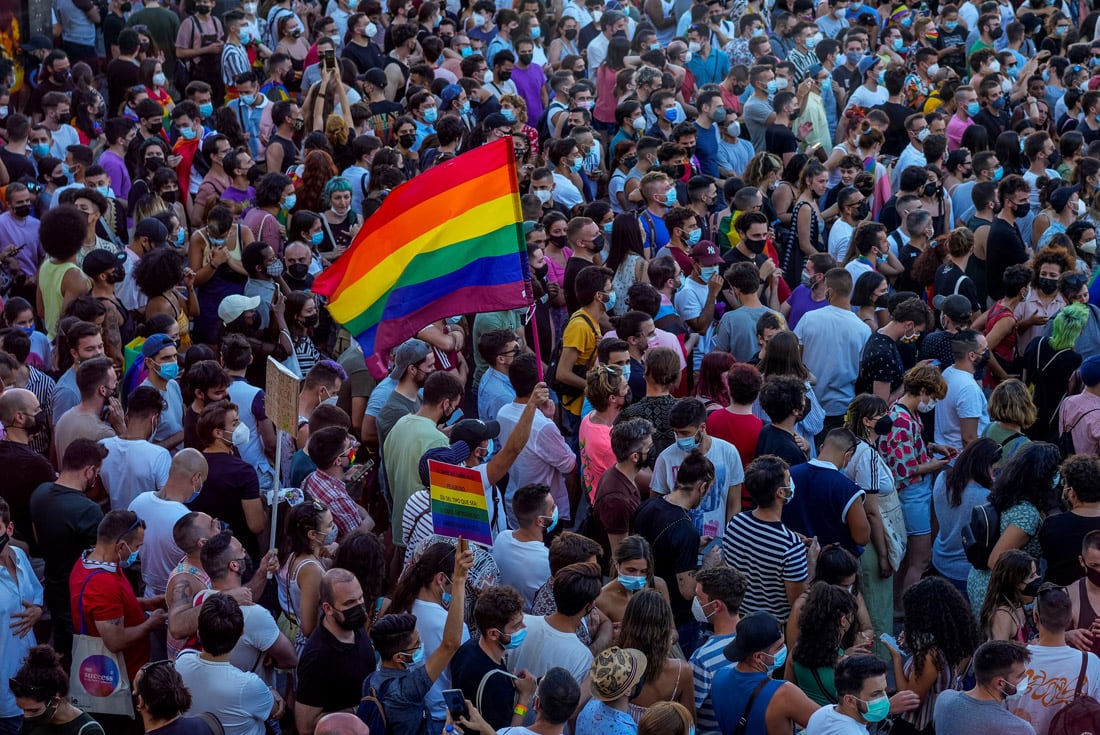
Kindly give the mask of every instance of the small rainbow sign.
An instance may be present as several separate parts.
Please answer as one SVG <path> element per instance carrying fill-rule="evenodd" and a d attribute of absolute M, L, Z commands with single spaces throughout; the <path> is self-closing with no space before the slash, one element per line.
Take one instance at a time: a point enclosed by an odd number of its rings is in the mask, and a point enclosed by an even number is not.
<path fill-rule="evenodd" d="M 489 518 L 488 507 L 482 476 L 478 471 L 429 459 L 430 491 L 434 534 L 456 538 L 462 537 L 470 541 L 491 547 L 493 542 Z"/>

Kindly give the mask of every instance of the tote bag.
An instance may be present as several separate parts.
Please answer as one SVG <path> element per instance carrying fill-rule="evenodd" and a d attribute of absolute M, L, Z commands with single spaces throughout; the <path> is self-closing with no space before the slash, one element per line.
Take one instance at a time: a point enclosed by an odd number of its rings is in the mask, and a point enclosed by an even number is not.
<path fill-rule="evenodd" d="M 82 710 L 91 713 L 134 716 L 129 679 L 123 657 L 109 650 L 101 638 L 88 635 L 83 608 L 83 594 L 90 579 L 98 574 L 107 573 L 101 570 L 89 575 L 83 583 L 79 600 L 80 628 L 74 635 L 70 676 L 70 694 L 73 704 Z"/>

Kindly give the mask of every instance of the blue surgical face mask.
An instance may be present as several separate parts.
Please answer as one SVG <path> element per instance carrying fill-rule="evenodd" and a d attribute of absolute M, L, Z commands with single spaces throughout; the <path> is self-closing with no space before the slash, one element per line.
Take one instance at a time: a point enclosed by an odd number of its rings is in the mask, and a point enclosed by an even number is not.
<path fill-rule="evenodd" d="M 412 655 L 412 658 L 410 662 L 406 668 L 420 666 L 424 661 L 426 656 L 423 642 L 420 645 Z"/>
<path fill-rule="evenodd" d="M 510 122 L 515 122 L 515 115 L 512 109 L 505 108 L 501 108 L 500 113 Z"/>
<path fill-rule="evenodd" d="M 608 295 L 607 301 L 605 303 L 605 307 L 607 311 L 613 310 L 616 303 L 617 296 L 615 291 L 611 291 Z"/>
<path fill-rule="evenodd" d="M 704 282 L 704 283 L 709 282 L 710 279 L 719 272 L 719 266 L 705 266 L 701 268 L 700 276 Z"/>
<path fill-rule="evenodd" d="M 648 582 L 647 578 L 644 576 L 633 576 L 623 575 L 619 574 L 618 579 L 619 583 L 628 591 L 637 591 L 645 588 Z"/>
<path fill-rule="evenodd" d="M 431 107 L 424 111 L 424 118 L 426 122 L 431 123 L 436 122 L 438 115 L 438 111 L 436 107 Z"/>
<path fill-rule="evenodd" d="M 178 377 L 179 373 L 179 366 L 178 362 L 174 361 L 169 363 L 160 365 L 157 370 L 160 377 L 166 380 L 172 380 Z"/>
<path fill-rule="evenodd" d="M 571 162 L 570 169 L 574 172 L 578 172 L 582 169 L 583 165 L 583 157 L 579 157 Z"/>
<path fill-rule="evenodd" d="M 256 99 L 255 95 L 240 95 L 240 101 L 243 105 L 248 106 L 254 105 Z"/>
<path fill-rule="evenodd" d="M 993 181 L 999 181 L 1002 179 L 1004 171 L 1003 166 L 998 166 L 995 170 L 993 176 Z"/>
<path fill-rule="evenodd" d="M 631 364 L 628 362 L 627 364 L 620 366 L 622 369 L 622 374 L 623 380 L 628 381 L 630 377 L 631 373 Z"/>
<path fill-rule="evenodd" d="M 212 103 L 204 103 L 199 106 L 200 111 L 200 115 L 205 118 L 210 116 L 214 113 L 214 108 Z"/>
<path fill-rule="evenodd" d="M 686 239 L 686 243 L 690 245 L 694 245 L 698 243 L 701 239 L 702 232 L 701 228 L 697 228 L 697 229 L 691 232 Z"/>
<path fill-rule="evenodd" d="M 181 227 L 177 229 L 176 244 L 177 247 L 181 247 L 185 244 L 186 238 L 186 231 Z"/>
<path fill-rule="evenodd" d="M 527 635 L 527 629 L 526 627 L 510 635 L 508 643 L 502 643 L 503 647 L 508 650 L 514 650 L 520 647 L 524 641 Z"/>
<path fill-rule="evenodd" d="M 324 230 L 313 233 L 310 238 L 311 245 L 315 246 L 319 246 L 323 242 L 324 238 Z"/>
<path fill-rule="evenodd" d="M 138 550 L 131 550 L 129 556 L 124 560 L 120 562 L 121 567 L 128 568 L 138 561 L 139 555 Z M 129 550 L 129 545 L 124 543 L 127 547 Z"/>
<path fill-rule="evenodd" d="M 668 193 L 666 195 L 665 204 L 667 207 L 671 207 L 676 206 L 677 202 L 677 196 L 676 192 L 675 187 L 669 189 Z"/>
<path fill-rule="evenodd" d="M 296 204 L 296 194 L 293 193 L 285 197 L 283 204 L 283 209 L 288 211 L 293 209 Z"/>
<path fill-rule="evenodd" d="M 904 40 L 901 38 L 895 38 L 893 41 L 893 49 L 898 52 L 904 48 Z"/>
<path fill-rule="evenodd" d="M 679 113 L 676 107 L 672 107 L 664 111 L 664 116 L 666 120 L 671 123 L 675 123 L 677 121 Z"/>
<path fill-rule="evenodd" d="M 950 32 L 954 31 L 958 26 L 958 21 L 945 21 L 944 24 L 944 30 Z"/>
<path fill-rule="evenodd" d="M 189 127 L 180 129 L 180 134 L 183 139 L 188 140 L 193 140 L 197 137 L 197 133 L 194 128 Z"/>
<path fill-rule="evenodd" d="M 40 158 L 49 155 L 50 151 L 50 147 L 48 144 L 40 143 L 36 143 L 31 146 L 32 152 L 34 156 Z"/>
<path fill-rule="evenodd" d="M 689 437 L 678 437 L 676 440 L 676 446 L 685 452 L 690 452 L 699 446 L 699 442 L 698 433 Z"/>
<path fill-rule="evenodd" d="M 34 333 L 35 329 L 33 325 L 32 326 L 22 327 L 17 327 L 29 337 Z"/>
<path fill-rule="evenodd" d="M 784 645 L 777 653 L 773 655 L 773 661 L 768 667 L 768 671 L 770 672 L 780 668 L 785 664 L 787 657 L 787 647 Z"/>
<path fill-rule="evenodd" d="M 773 80 L 767 83 L 766 87 L 766 91 L 768 95 L 774 95 L 778 90 L 778 84 Z"/>
<path fill-rule="evenodd" d="M 602 227 L 604 233 L 610 235 L 612 232 L 614 222 L 613 220 L 603 224 L 603 229 Z"/>
<path fill-rule="evenodd" d="M 789 494 L 785 501 L 784 501 L 786 505 L 793 501 L 793 499 L 795 496 L 795 482 L 792 476 L 790 480 L 789 486 L 787 489 L 789 490 Z"/>
<path fill-rule="evenodd" d="M 113 198 L 113 193 L 110 186 L 101 186 L 94 188 L 98 193 L 105 198 Z"/>
<path fill-rule="evenodd" d="M 547 533 L 551 532 L 555 529 L 558 524 L 559 520 L 559 511 L 556 505 L 552 513 L 550 525 L 545 529 Z"/>
<path fill-rule="evenodd" d="M 979 114 L 981 110 L 980 105 L 977 101 L 973 101 L 968 103 L 966 107 L 966 111 L 968 116 L 973 117 Z"/>
<path fill-rule="evenodd" d="M 471 106 L 468 100 L 464 102 L 460 110 L 461 114 L 469 114 L 471 110 Z"/>

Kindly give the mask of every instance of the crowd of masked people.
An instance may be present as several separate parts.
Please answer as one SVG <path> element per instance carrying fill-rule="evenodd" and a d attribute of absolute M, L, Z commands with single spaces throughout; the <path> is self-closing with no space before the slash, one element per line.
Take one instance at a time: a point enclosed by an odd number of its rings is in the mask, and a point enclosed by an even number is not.
<path fill-rule="evenodd" d="M 1100 200 L 1100 9 L 1058 0 L 905 4 L 856 0 L 360 0 L 55 1 L 46 35 L 6 18 L 19 53 L 0 58 L 0 589 L 0 735 L 528 734 L 608 735 L 950 733 L 1082 734 L 1100 720 L 1100 317 L 1094 297 Z M 426 326 L 394 349 L 367 355 L 312 291 L 314 279 L 347 251 L 392 190 L 477 147 L 509 138 L 514 149 L 533 305 L 485 314 L 474 305 Z M 485 495 L 460 517 L 433 490 L 440 472 Z M 298 399 L 268 382 L 271 360 L 298 379 Z"/>

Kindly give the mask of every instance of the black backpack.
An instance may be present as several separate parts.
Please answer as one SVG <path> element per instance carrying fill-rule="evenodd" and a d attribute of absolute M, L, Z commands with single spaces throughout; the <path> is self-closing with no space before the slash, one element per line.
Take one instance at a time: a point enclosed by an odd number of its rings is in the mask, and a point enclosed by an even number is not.
<path fill-rule="evenodd" d="M 1058 441 L 1058 446 L 1064 459 L 1076 454 L 1075 444 L 1072 435 L 1072 431 L 1085 416 L 1100 409 L 1092 409 L 1082 414 L 1074 423 L 1059 434 Z"/>
<path fill-rule="evenodd" d="M 990 503 L 986 502 L 976 506 L 972 509 L 970 521 L 962 530 L 962 543 L 967 560 L 978 570 L 988 570 L 990 556 L 1000 536 L 1000 518 L 999 513 Z"/>
<path fill-rule="evenodd" d="M 548 386 L 561 397 L 567 399 L 575 398 L 583 394 L 584 390 L 558 381 L 557 376 L 558 365 L 563 349 L 562 337 L 559 337 L 551 356 L 547 380 Z M 597 357 L 597 350 L 594 349 L 588 361 L 583 364 L 574 364 L 572 372 L 582 379 L 586 379 L 588 370 L 594 365 Z M 591 320 L 583 311 L 578 311 L 573 318 L 581 318 L 596 336 L 598 343 L 599 337 L 599 332 Z"/>

